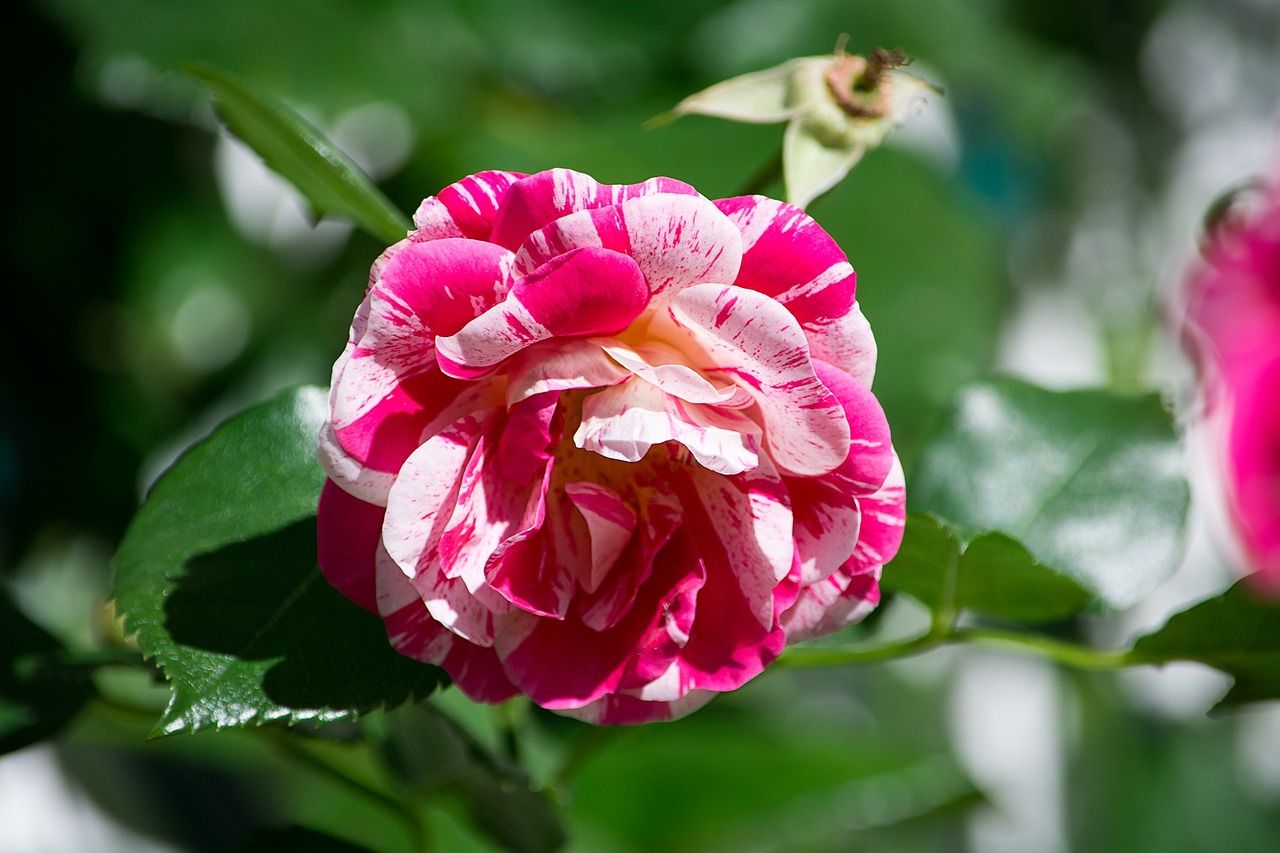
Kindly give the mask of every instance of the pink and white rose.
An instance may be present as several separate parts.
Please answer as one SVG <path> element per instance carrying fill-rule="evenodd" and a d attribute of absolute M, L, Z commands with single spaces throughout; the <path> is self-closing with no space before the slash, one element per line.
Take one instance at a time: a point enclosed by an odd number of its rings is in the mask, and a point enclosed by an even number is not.
<path fill-rule="evenodd" d="M 856 301 L 854 272 L 833 239 L 802 210 L 758 195 L 710 201 L 682 182 L 660 177 L 636 185 L 605 185 L 570 170 L 527 175 L 493 171 L 470 176 L 421 203 L 410 235 L 379 256 L 333 377 L 330 420 L 321 437 L 320 456 L 328 477 L 319 505 L 319 558 L 326 577 L 349 598 L 384 618 L 393 645 L 408 656 L 442 666 L 471 699 L 494 703 L 521 692 L 540 705 L 600 724 L 634 723 L 679 717 L 756 676 L 791 642 L 828 633 L 859 620 L 877 603 L 879 571 L 898 549 L 904 521 L 904 486 L 883 411 L 870 390 L 877 350 Z"/>
<path fill-rule="evenodd" d="M 1217 437 L 1228 498 L 1241 545 L 1249 562 L 1255 587 L 1273 596 L 1280 596 L 1280 171 L 1274 180 L 1248 199 L 1241 199 L 1213 232 L 1204 249 L 1204 262 L 1193 271 L 1190 281 L 1186 337 L 1198 355 L 1210 413 L 1220 433 Z"/>

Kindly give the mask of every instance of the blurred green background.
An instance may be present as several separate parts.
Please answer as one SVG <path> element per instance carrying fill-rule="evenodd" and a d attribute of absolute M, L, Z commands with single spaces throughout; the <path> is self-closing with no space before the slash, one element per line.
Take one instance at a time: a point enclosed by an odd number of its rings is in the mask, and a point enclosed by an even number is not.
<path fill-rule="evenodd" d="M 670 174 L 714 198 L 735 194 L 780 147 L 781 126 L 742 126 L 694 116 L 651 131 L 642 124 L 692 92 L 732 75 L 831 50 L 844 32 L 851 52 L 901 46 L 946 93 L 812 209 L 859 271 L 859 297 L 881 344 L 876 385 L 908 467 L 939 409 L 962 382 L 1000 369 L 1052 385 L 1185 388 L 1186 371 L 1159 329 L 1169 290 L 1195 247 L 1195 219 L 1219 193 L 1267 165 L 1280 89 L 1280 5 L 1270 0 L 1092 0 L 1069 4 L 927 0 L 653 0 L 641 4 L 574 0 L 219 0 L 19 0 L 6 17 L 5 251 L 7 333 L 0 365 L 0 574 L 25 614 L 73 648 L 100 648 L 117 629 L 106 607 L 110 556 L 145 488 L 179 451 L 227 415 L 296 382 L 325 383 L 380 245 L 338 221 L 312 226 L 298 199 L 218 129 L 200 88 L 169 69 L 186 60 L 209 61 L 285 99 L 332 135 L 406 212 L 447 183 L 478 170 L 571 167 L 616 184 Z M 554 782 L 573 850 L 1271 851 L 1280 835 L 1280 718 L 1274 709 L 1209 720 L 1203 713 L 1225 686 L 1205 671 L 1088 676 L 998 656 L 947 650 L 916 661 L 857 670 L 775 671 L 681 723 L 606 733 L 517 707 L 526 765 L 539 783 Z M 401 831 L 350 791 L 308 770 L 268 731 L 143 742 L 163 690 L 109 667 L 98 674 L 102 696 L 48 744 L 0 757 L 0 850 L 223 850 L 255 826 L 301 823 L 377 849 L 404 849 Z M 1180 604 L 1224 585 L 1229 572 L 1198 533 L 1184 571 L 1141 609 L 1057 626 L 1062 633 L 1117 644 Z M 446 792 L 432 819 L 440 850 L 485 849 L 490 843 Z M 447 695 L 439 701 L 483 738 L 494 738 L 495 714 Z M 373 756 L 327 731 L 319 748 L 371 775 Z M 375 718 L 369 726 L 412 727 L 413 708 Z M 900 600 L 878 618 L 908 622 L 917 615 Z"/>

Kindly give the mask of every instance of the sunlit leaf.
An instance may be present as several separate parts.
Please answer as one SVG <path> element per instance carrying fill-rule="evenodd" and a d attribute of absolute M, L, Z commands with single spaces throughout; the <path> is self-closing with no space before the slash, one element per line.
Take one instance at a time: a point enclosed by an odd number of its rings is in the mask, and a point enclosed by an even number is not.
<path fill-rule="evenodd" d="M 985 533 L 966 543 L 938 519 L 914 515 L 908 519 L 903 544 L 897 556 L 884 570 L 882 581 L 884 588 L 905 592 L 935 611 L 945 606 L 954 611 L 964 609 L 1003 619 L 1033 623 L 1065 618 L 1081 610 L 1092 599 L 1089 593 L 1072 579 L 1037 561 L 1020 543 L 1000 533 Z"/>
<path fill-rule="evenodd" d="M 444 678 L 438 669 L 408 659 L 391 650 L 381 620 L 347 601 L 324 580 L 316 563 L 314 511 L 324 477 L 315 459 L 316 435 L 326 410 L 323 390 L 304 386 L 236 416 L 190 450 L 159 480 L 132 523 L 116 556 L 115 594 L 129 631 L 136 633 L 143 652 L 158 662 L 173 687 L 173 697 L 158 726 L 157 735 L 274 721 L 335 720 L 382 704 L 390 705 L 431 692 Z"/>
<path fill-rule="evenodd" d="M 953 524 L 966 538 L 994 530 L 1021 542 L 1036 559 L 1079 582 L 1105 604 L 1116 607 L 1130 606 L 1175 570 L 1181 556 L 1189 494 L 1183 472 L 1182 455 L 1172 421 L 1157 396 L 1129 397 L 1098 391 L 1053 392 L 1014 380 L 994 380 L 964 388 L 935 439 L 924 451 L 910 478 L 908 492 L 913 511 L 931 513 Z"/>
<path fill-rule="evenodd" d="M 208 85 L 213 93 L 218 112 L 228 129 L 255 151 L 271 169 L 290 182 L 306 197 L 318 213 L 335 212 L 349 217 L 370 234 L 388 243 L 402 240 L 411 226 L 408 220 L 365 175 L 316 128 L 300 115 L 268 94 L 255 90 L 250 84 L 212 66 L 199 63 L 184 66 L 185 71 Z"/>
<path fill-rule="evenodd" d="M 1234 685 L 1217 707 L 1280 698 L 1280 605 L 1263 601 L 1242 580 L 1220 596 L 1202 602 L 1171 617 L 1163 627 L 1138 639 L 1133 650 L 1133 656 L 1138 662 L 1157 663 L 1186 660 L 1207 664 L 1234 677 Z"/>

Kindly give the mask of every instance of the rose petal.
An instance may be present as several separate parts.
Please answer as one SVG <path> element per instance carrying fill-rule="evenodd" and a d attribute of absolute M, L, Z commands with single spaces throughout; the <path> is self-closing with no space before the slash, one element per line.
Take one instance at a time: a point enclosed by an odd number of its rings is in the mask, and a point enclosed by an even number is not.
<path fill-rule="evenodd" d="M 636 530 L 638 518 L 635 510 L 625 502 L 617 492 L 603 485 L 589 482 L 571 482 L 564 485 L 564 493 L 581 514 L 586 523 L 590 538 L 591 561 L 589 574 L 581 579 L 582 588 L 588 593 L 595 592 L 608 572 L 617 562 Z"/>
<path fill-rule="evenodd" d="M 469 464 L 480 450 L 485 423 L 469 418 L 458 422 L 425 443 L 405 462 L 389 495 L 386 519 L 383 527 L 382 544 L 388 556 L 413 583 L 432 616 L 449 630 L 479 645 L 490 645 L 494 639 L 493 611 L 496 595 L 484 602 L 474 595 L 474 589 L 445 572 L 440 547 L 458 501 L 464 473 L 473 467 Z"/>
<path fill-rule="evenodd" d="M 514 254 L 494 244 L 470 239 L 447 238 L 429 242 L 409 243 L 387 261 L 374 288 L 389 307 L 368 317 L 369 324 L 360 341 L 361 347 L 382 356 L 407 333 L 418 335 L 417 328 L 425 328 L 427 336 L 455 334 L 470 321 L 501 301 L 509 290 Z"/>
<path fill-rule="evenodd" d="M 559 713 L 596 725 L 631 725 L 679 719 L 706 705 L 717 694 L 713 691 L 693 690 L 677 700 L 669 702 L 643 700 L 629 694 L 613 694 L 577 709 L 563 709 Z"/>
<path fill-rule="evenodd" d="M 774 587 L 791 571 L 794 555 L 792 513 L 790 498 L 783 480 L 765 458 L 758 468 L 732 477 L 715 476 L 703 471 L 691 471 L 690 479 L 695 491 L 685 500 L 697 500 L 705 517 L 706 526 L 697 524 L 699 545 L 705 551 L 713 536 L 719 540 L 717 555 L 722 553 L 732 569 L 744 600 L 757 620 L 765 627 L 772 627 Z"/>
<path fill-rule="evenodd" d="M 466 237 L 478 240 L 489 240 L 495 218 L 511 185 L 526 177 L 518 172 L 487 171 L 472 175 L 440 191 L 439 195 L 424 200 L 414 215 L 415 232 L 410 239 L 425 241 L 453 237 Z"/>
<path fill-rule="evenodd" d="M 628 614 L 637 597 L 637 591 L 652 575 L 654 561 L 668 544 L 683 522 L 683 514 L 678 500 L 664 482 L 650 487 L 637 489 L 635 498 L 639 520 L 636 531 L 610 571 L 602 578 L 598 589 L 585 592 L 579 599 L 579 614 L 584 624 L 591 629 L 602 632 L 609 630 Z"/>
<path fill-rule="evenodd" d="M 575 248 L 602 247 L 633 257 L 654 295 L 672 293 L 690 285 L 707 282 L 727 283 L 735 280 L 741 259 L 741 237 L 736 227 L 709 200 L 697 195 L 658 195 L 626 200 L 614 206 L 581 211 L 564 216 L 529 236 L 516 255 L 516 270 L 529 271 Z"/>
<path fill-rule="evenodd" d="M 317 506 L 317 557 L 322 572 L 329 583 L 354 602 L 369 611 L 377 613 L 374 555 L 379 544 L 385 509 L 353 497 L 331 480 L 326 480 Z"/>
<path fill-rule="evenodd" d="M 506 299 L 467 324 L 456 334 L 436 339 L 438 362 L 445 371 L 461 378 L 473 378 L 532 344 L 552 337 L 609 334 L 625 329 L 647 305 L 649 294 L 639 270 L 630 257 L 602 249 L 582 248 L 557 257 L 522 279 L 517 279 Z"/>
<path fill-rule="evenodd" d="M 528 631 L 501 632 L 494 643 L 508 676 L 517 687 L 539 705 L 554 709 L 581 707 L 615 690 L 652 625 L 661 620 L 690 582 L 687 577 L 697 568 L 680 559 L 659 559 L 654 561 L 654 574 L 640 588 L 627 616 L 606 632 L 597 632 L 586 626 L 572 611 L 562 620 L 528 618 L 525 622 Z"/>
<path fill-rule="evenodd" d="M 675 348 L 658 341 L 644 343 L 639 350 L 620 343 L 602 346 L 603 351 L 614 361 L 628 371 L 665 392 L 688 402 L 740 407 L 751 404 L 752 397 L 733 383 L 717 385 L 692 368 L 677 361 L 683 357 Z"/>
<path fill-rule="evenodd" d="M 761 196 L 748 196 L 720 200 L 715 203 L 743 233 L 744 249 L 742 269 L 734 284 L 764 293 L 787 307 L 805 331 L 812 354 L 854 375 L 870 388 L 876 360 L 875 342 L 856 302 L 856 276 L 844 253 L 826 231 L 800 208 Z"/>
<path fill-rule="evenodd" d="M 374 364 L 352 361 L 331 392 L 331 436 L 336 446 L 322 447 L 322 460 L 328 475 L 362 498 L 374 503 L 385 503 L 389 479 L 422 443 L 448 424 L 488 407 L 501 400 L 501 388 L 489 383 L 464 383 L 435 370 L 404 378 L 387 387 L 381 398 L 375 399 L 360 389 L 360 378 L 372 375 L 370 386 L 384 375 Z"/>
<path fill-rule="evenodd" d="M 529 176 L 514 185 L 503 200 L 502 208 L 492 232 L 491 241 L 515 251 L 531 233 L 572 212 L 619 204 L 623 200 L 657 194 L 699 195 L 694 189 L 685 183 L 668 178 L 654 178 L 635 185 L 614 185 L 600 184 L 588 175 L 565 169 L 554 169 Z"/>
<path fill-rule="evenodd" d="M 902 540 L 906 517 L 905 484 L 902 466 L 895 453 L 893 466 L 882 488 L 870 496 L 860 497 L 858 501 L 862 516 L 858 542 L 850 562 L 852 571 L 865 570 L 888 563 L 896 554 Z"/>
<path fill-rule="evenodd" d="M 662 337 L 677 338 L 684 332 L 688 350 L 702 352 L 703 363 L 696 365 L 705 373 L 724 376 L 737 382 L 755 398 L 765 425 L 764 440 L 775 463 L 787 473 L 812 476 L 830 472 L 848 457 L 850 443 L 849 426 L 840 402 L 816 377 L 803 331 L 786 309 L 763 294 L 737 287 L 706 284 L 688 288 L 675 295 L 666 306 L 671 328 Z"/>
<path fill-rule="evenodd" d="M 410 583 L 390 560 L 379 562 L 388 567 L 378 574 L 378 603 L 392 645 L 401 653 L 411 658 L 442 666 L 449 674 L 454 684 L 473 701 L 494 703 L 504 701 L 518 692 L 506 676 L 501 663 L 492 648 L 479 646 L 458 637 L 446 630 L 432 618 Z"/>
<path fill-rule="evenodd" d="M 513 404 L 539 393 L 580 388 L 595 388 L 618 384 L 631 374 L 605 354 L 599 343 L 591 339 L 569 339 L 552 341 L 532 346 L 513 357 L 507 371 L 508 379 L 507 402 Z"/>
<path fill-rule="evenodd" d="M 895 463 L 896 458 L 892 445 L 889 425 L 880 403 L 868 388 L 846 373 L 823 361 L 816 359 L 812 362 L 816 374 L 825 387 L 835 395 L 843 408 L 852 438 L 849 454 L 837 469 L 826 476 L 840 489 L 852 495 L 865 495 L 880 489 Z"/>
<path fill-rule="evenodd" d="M 759 461 L 759 426 L 747 417 L 736 412 L 686 403 L 645 382 L 634 379 L 584 398 L 582 405 L 582 419 L 573 439 L 576 446 L 609 458 L 629 462 L 638 462 L 655 445 L 674 440 L 685 446 L 700 465 L 722 474 L 736 474 L 754 467 Z"/>

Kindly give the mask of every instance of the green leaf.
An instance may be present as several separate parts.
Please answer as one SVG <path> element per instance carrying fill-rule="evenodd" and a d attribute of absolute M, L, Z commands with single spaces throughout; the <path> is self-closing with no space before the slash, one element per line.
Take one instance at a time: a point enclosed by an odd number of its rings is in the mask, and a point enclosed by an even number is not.
<path fill-rule="evenodd" d="M 1219 703 L 1218 708 L 1263 700 L 1280 699 L 1280 606 L 1259 599 L 1246 581 L 1240 581 L 1220 596 L 1202 602 L 1171 617 L 1163 627 L 1135 642 L 1132 654 L 1135 663 L 1163 663 L 1182 660 L 1204 663 L 1233 676 L 1235 680 L 1231 689 Z"/>
<path fill-rule="evenodd" d="M 323 579 L 315 560 L 315 507 L 324 477 L 316 461 L 316 436 L 327 410 L 323 390 L 304 386 L 238 415 L 191 449 L 159 480 L 131 524 L 116 556 L 115 597 L 144 653 L 156 660 L 172 684 L 173 696 L 154 734 L 162 734 L 263 723 L 272 720 L 326 722 L 430 693 L 445 678 L 439 669 L 400 656 L 388 643 L 381 620 L 346 600 Z"/>
<path fill-rule="evenodd" d="M 473 825 L 506 849 L 520 853 L 546 853 L 560 849 L 567 839 L 555 810 L 545 793 L 533 790 L 527 775 L 510 761 L 492 752 L 429 702 L 390 716 L 391 727 L 385 746 L 388 764 L 405 781 L 415 789 L 431 795 L 452 794 L 459 798 Z"/>
<path fill-rule="evenodd" d="M 882 581 L 885 588 L 907 593 L 935 611 L 965 609 L 1002 619 L 1031 623 L 1059 620 L 1080 611 L 1091 599 L 1090 593 L 1073 580 L 1040 563 L 1019 543 L 1000 533 L 986 533 L 966 543 L 942 522 L 928 516 L 911 516 L 907 521 L 903 542 L 897 556 L 884 570 Z"/>
<path fill-rule="evenodd" d="M 256 90 L 244 81 L 208 64 L 192 63 L 182 69 L 211 88 L 219 115 L 230 131 L 252 148 L 268 166 L 294 185 L 310 202 L 318 213 L 335 212 L 348 216 L 367 232 L 390 244 L 403 239 L 411 226 L 408 220 L 356 166 L 327 140 L 321 132 L 300 115 L 268 94 Z"/>
<path fill-rule="evenodd" d="M 1182 456 L 1172 421 L 1156 396 L 1127 397 L 1096 390 L 1053 392 L 1009 379 L 974 384 L 963 389 L 938 434 L 921 455 L 909 481 L 908 495 L 914 512 L 929 512 L 947 521 L 969 538 L 994 530 L 1021 542 L 1036 559 L 1073 578 L 1109 607 L 1130 606 L 1175 570 L 1181 557 L 1189 492 L 1183 473 Z"/>
<path fill-rule="evenodd" d="M 45 660 L 64 650 L 59 641 L 33 622 L 10 601 L 7 595 L 0 594 L 0 754 L 11 752 L 52 735 L 73 717 L 94 692 L 85 670 L 43 665 Z"/>

